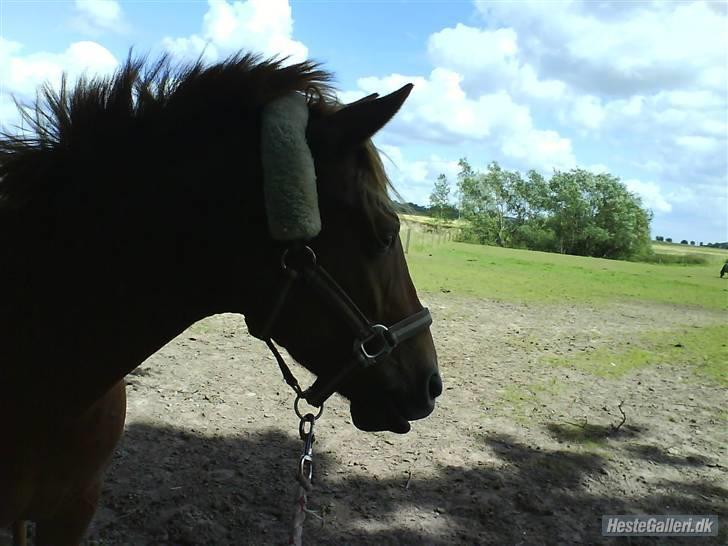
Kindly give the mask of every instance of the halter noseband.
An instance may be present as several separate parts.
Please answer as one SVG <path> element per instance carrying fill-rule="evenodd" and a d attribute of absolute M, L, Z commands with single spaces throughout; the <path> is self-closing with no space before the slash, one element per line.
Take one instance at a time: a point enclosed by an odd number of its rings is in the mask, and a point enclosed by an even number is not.
<path fill-rule="evenodd" d="M 432 321 L 429 310 L 424 308 L 389 327 L 371 322 L 342 288 L 317 261 L 314 251 L 308 246 L 285 249 L 280 260 L 285 280 L 270 313 L 260 329 L 251 330 L 251 334 L 267 343 L 275 358 L 287 383 L 292 387 L 298 396 L 313 406 L 320 407 L 336 390 L 349 374 L 357 369 L 369 367 L 385 359 L 398 345 L 429 327 Z M 344 366 L 330 377 L 320 377 L 307 389 L 303 391 L 271 339 L 272 329 L 281 312 L 291 288 L 298 279 L 307 286 L 332 310 L 338 319 L 345 323 L 354 336 L 352 356 Z"/>

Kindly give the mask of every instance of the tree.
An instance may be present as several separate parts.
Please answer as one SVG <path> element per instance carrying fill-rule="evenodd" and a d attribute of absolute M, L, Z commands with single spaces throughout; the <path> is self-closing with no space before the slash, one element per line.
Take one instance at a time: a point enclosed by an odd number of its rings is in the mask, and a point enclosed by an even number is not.
<path fill-rule="evenodd" d="M 683 239 L 684 240 L 681 240 L 680 244 L 684 244 L 687 245 L 688 243 L 688 241 Z"/>
<path fill-rule="evenodd" d="M 551 252 L 558 251 L 558 243 L 556 234 L 553 228 L 549 225 L 551 196 L 549 192 L 549 183 L 538 171 L 530 170 L 518 186 L 518 192 L 526 204 L 523 219 L 516 227 L 512 244 L 519 247 Z"/>
<path fill-rule="evenodd" d="M 460 171 L 457 176 L 458 191 L 460 202 L 459 204 L 462 218 L 468 220 L 469 227 L 465 231 L 466 238 L 482 244 L 495 242 L 495 227 L 488 212 L 490 206 L 488 193 L 486 189 L 482 175 L 474 171 L 466 159 L 462 158 L 459 162 Z"/>
<path fill-rule="evenodd" d="M 528 248 L 556 252 L 621 259 L 652 254 L 650 235 L 651 212 L 645 209 L 640 198 L 629 191 L 619 178 L 607 173 L 596 174 L 578 168 L 567 172 L 556 171 L 548 181 L 535 171 L 529 171 L 525 178 L 517 171 L 507 171 L 493 161 L 484 173 L 475 172 L 465 158 L 461 159 L 458 177 L 459 203 L 462 216 L 470 222 L 466 237 L 476 242 Z"/>
<path fill-rule="evenodd" d="M 483 190 L 485 194 L 485 205 L 487 213 L 490 217 L 496 231 L 495 236 L 495 242 L 501 246 L 511 246 L 513 236 L 518 227 L 524 223 L 529 207 L 525 183 L 519 172 L 503 170 L 495 161 L 488 165 L 487 170 L 482 179 Z"/>
<path fill-rule="evenodd" d="M 690 241 L 690 245 L 695 246 L 695 242 L 696 241 L 692 240 Z"/>
<path fill-rule="evenodd" d="M 558 247 L 556 251 L 560 253 L 579 254 L 579 247 L 583 245 L 579 242 L 589 222 L 590 208 L 588 202 L 583 199 L 583 194 L 589 181 L 586 171 L 575 170 L 570 172 L 562 172 L 556 171 L 548 183 L 548 197 L 547 208 L 549 215 L 548 223 L 556 235 Z M 598 235 L 595 231 L 592 236 Z"/>
<path fill-rule="evenodd" d="M 655 240 L 658 242 L 662 242 L 664 241 L 664 237 L 659 235 L 655 237 Z"/>
<path fill-rule="evenodd" d="M 470 236 L 482 243 L 493 243 L 502 246 L 523 246 L 523 239 L 530 239 L 529 229 L 524 229 L 528 223 L 542 217 L 541 209 L 544 198 L 546 185 L 542 176 L 530 170 L 525 181 L 519 172 L 505 170 L 496 162 L 490 163 L 484 173 L 476 173 L 465 159 L 461 159 L 460 164 L 461 170 L 458 176 L 458 184 L 461 212 L 471 225 Z"/>
<path fill-rule="evenodd" d="M 547 223 L 553 230 L 558 242 L 557 252 L 620 259 L 651 252 L 649 229 L 652 214 L 643 208 L 641 199 L 627 190 L 626 186 L 615 176 L 606 173 L 594 174 L 579 168 L 566 172 L 556 171 L 549 182 L 549 206 Z"/>
<path fill-rule="evenodd" d="M 450 187 L 447 178 L 444 174 L 440 174 L 434 184 L 433 191 L 430 196 L 430 202 L 432 207 L 435 211 L 438 218 L 442 219 L 443 215 L 444 209 L 449 206 L 449 201 Z"/>
<path fill-rule="evenodd" d="M 671 243 L 673 242 L 672 238 L 669 237 L 665 239 L 666 242 Z"/>

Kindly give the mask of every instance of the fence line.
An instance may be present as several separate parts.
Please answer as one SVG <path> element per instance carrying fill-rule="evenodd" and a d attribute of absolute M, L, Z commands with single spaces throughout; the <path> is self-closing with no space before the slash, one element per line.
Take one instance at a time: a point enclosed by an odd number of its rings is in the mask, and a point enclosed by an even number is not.
<path fill-rule="evenodd" d="M 423 224 L 407 224 L 401 236 L 403 243 L 405 254 L 409 253 L 411 247 L 428 248 L 433 248 L 440 245 L 457 239 L 460 233 L 460 228 L 448 226 L 438 226 Z"/>

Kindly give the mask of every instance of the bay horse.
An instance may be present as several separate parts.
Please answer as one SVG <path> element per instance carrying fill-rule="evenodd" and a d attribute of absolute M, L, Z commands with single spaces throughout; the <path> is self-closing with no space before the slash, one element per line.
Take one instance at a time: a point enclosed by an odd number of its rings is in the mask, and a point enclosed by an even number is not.
<path fill-rule="evenodd" d="M 383 97 L 372 95 L 349 105 L 338 104 L 327 73 L 313 62 L 286 65 L 281 61 L 240 54 L 214 65 L 174 65 L 166 58 L 154 63 L 130 58 L 113 75 L 42 90 L 34 107 L 22 107 L 26 129 L 0 137 L 0 437 L 0 527 L 36 521 L 36 545 L 78 545 L 96 509 L 105 467 L 123 431 L 125 415 L 124 376 L 193 323 L 214 313 L 233 312 L 244 315 L 252 334 L 285 347 L 292 357 L 318 376 L 318 389 L 299 394 L 316 406 L 335 390 L 349 400 L 353 424 L 363 431 L 409 432 L 410 422 L 430 414 L 442 389 L 428 313 L 419 300 L 404 258 L 389 183 L 371 137 L 395 115 L 411 91 L 411 84 Z"/>

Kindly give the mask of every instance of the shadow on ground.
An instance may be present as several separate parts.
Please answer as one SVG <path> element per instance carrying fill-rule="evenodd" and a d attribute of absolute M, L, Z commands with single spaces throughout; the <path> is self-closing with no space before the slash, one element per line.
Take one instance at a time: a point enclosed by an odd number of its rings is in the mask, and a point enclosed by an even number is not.
<path fill-rule="evenodd" d="M 415 472 L 407 485 L 404 480 L 354 477 L 330 455 L 318 452 L 316 473 L 321 476 L 311 504 L 330 508 L 323 528 L 312 516 L 306 521 L 305 537 L 308 544 L 510 544 L 613 543 L 600 536 L 600 515 L 626 513 L 725 514 L 724 500 L 728 492 L 716 484 L 665 482 L 652 494 L 635 499 L 625 494 L 599 495 L 599 483 L 624 480 L 602 455 L 561 450 L 548 451 L 522 444 L 505 435 L 484 435 L 481 447 L 495 456 L 496 464 L 467 467 L 442 466 L 433 478 L 418 478 Z M 181 430 L 136 424 L 130 426 L 110 472 L 102 503 L 90 535 L 91 544 L 286 544 L 293 489 L 292 469 L 301 446 L 299 441 L 276 430 L 234 437 L 208 437 Z M 660 539 L 660 543 L 725 543 L 725 530 L 721 536 L 708 539 Z M 611 539 L 619 544 L 653 544 L 646 539 Z M 638 456 L 654 456 L 652 452 L 637 452 Z"/>
<path fill-rule="evenodd" d="M 617 428 L 611 425 L 607 426 L 598 424 L 592 424 L 588 423 L 578 424 L 570 423 L 566 424 L 560 423 L 547 423 L 546 428 L 551 435 L 558 440 L 572 442 L 581 443 L 590 442 L 603 443 L 612 438 L 624 439 L 625 438 L 634 438 L 643 432 L 639 427 L 627 425 L 623 427 Z"/>

